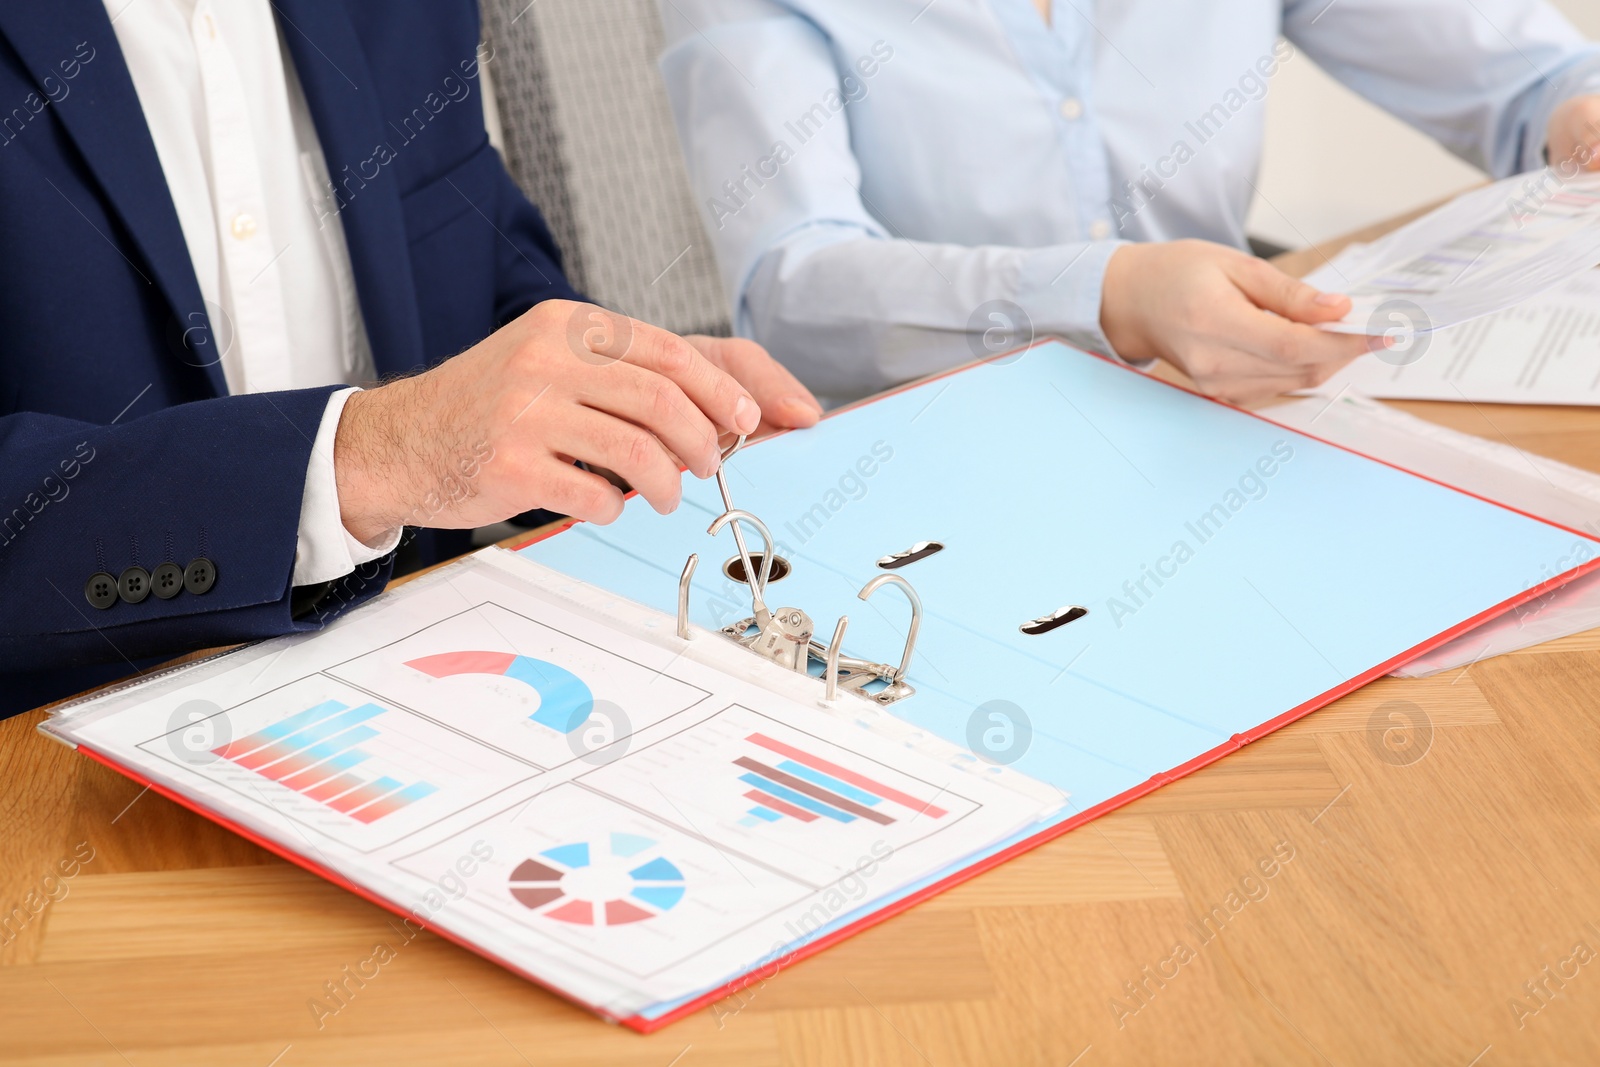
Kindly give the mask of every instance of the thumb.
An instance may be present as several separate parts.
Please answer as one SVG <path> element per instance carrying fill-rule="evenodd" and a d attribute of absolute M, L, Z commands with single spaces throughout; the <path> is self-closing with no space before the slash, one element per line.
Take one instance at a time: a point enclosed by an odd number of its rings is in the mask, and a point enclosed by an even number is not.
<path fill-rule="evenodd" d="M 1230 271 L 1230 277 L 1247 298 L 1258 307 L 1295 322 L 1313 325 L 1340 320 L 1351 310 L 1351 301 L 1344 295 L 1319 291 L 1262 260 L 1241 255 L 1236 269 Z"/>
<path fill-rule="evenodd" d="M 757 343 L 743 338 L 724 338 L 696 335 L 685 338 L 714 364 L 734 378 L 751 393 L 763 413 L 762 426 L 757 432 L 762 433 L 771 428 L 788 429 L 809 427 L 819 421 L 823 407 L 796 377 Z"/>
<path fill-rule="evenodd" d="M 1564 177 L 1571 177 L 1578 170 L 1600 170 L 1600 95 L 1589 95 L 1568 100 L 1552 114 L 1547 134 L 1547 162 Z"/>

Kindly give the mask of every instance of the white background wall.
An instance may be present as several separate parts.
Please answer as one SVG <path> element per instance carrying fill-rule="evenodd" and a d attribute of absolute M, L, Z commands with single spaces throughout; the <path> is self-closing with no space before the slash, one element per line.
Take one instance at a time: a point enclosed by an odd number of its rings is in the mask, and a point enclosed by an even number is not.
<path fill-rule="evenodd" d="M 1320 241 L 1440 198 L 1484 179 L 1483 174 L 1332 80 L 1301 53 L 1273 79 L 1267 105 L 1267 135 L 1258 196 L 1250 217 L 1250 234 L 1293 248 Z M 1557 6 L 1588 36 L 1600 39 L 1600 0 L 1553 0 Z"/>

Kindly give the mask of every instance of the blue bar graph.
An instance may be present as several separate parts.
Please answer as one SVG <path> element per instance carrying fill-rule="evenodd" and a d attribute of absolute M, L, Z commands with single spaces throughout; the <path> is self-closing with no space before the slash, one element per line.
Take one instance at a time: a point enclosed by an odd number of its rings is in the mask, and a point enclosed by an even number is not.
<path fill-rule="evenodd" d="M 795 806 L 842 823 L 853 822 L 856 817 L 763 777 L 752 773 L 740 774 L 740 780 L 756 787 L 779 799 L 787 802 Z"/>

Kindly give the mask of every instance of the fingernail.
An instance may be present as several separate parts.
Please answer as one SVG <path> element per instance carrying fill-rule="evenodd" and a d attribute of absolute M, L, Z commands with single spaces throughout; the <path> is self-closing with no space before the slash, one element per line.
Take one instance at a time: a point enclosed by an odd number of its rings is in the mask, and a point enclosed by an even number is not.
<path fill-rule="evenodd" d="M 821 412 L 820 406 L 799 396 L 792 396 L 782 400 L 782 405 L 792 414 L 796 416 L 815 415 L 820 416 Z"/>
<path fill-rule="evenodd" d="M 760 418 L 760 409 L 749 397 L 740 397 L 736 405 L 734 415 L 734 427 L 740 434 L 747 434 L 753 432 L 759 424 Z"/>
<path fill-rule="evenodd" d="M 1313 302 L 1318 305 L 1325 306 L 1335 306 L 1346 299 L 1343 295 L 1334 293 L 1322 292 L 1315 297 Z"/>

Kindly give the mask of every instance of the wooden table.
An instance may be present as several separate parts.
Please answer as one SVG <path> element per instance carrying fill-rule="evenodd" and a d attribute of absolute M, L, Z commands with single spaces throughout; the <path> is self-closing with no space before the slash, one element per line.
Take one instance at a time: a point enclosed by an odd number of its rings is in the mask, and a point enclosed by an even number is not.
<path fill-rule="evenodd" d="M 432 1064 L 836 1067 L 840 1065 L 1367 1064 L 1600 1064 L 1600 630 L 1422 680 L 1382 680 L 1208 768 L 782 973 L 776 979 L 647 1038 L 606 1025 L 467 952 L 426 934 L 403 944 L 387 914 L 34 733 L 40 712 L 0 723 L 0 910 L 21 906 L 27 921 L 0 928 L 0 1063 L 193 1065 Z M 1417 415 L 1600 471 L 1600 410 L 1407 403 Z M 396 956 L 320 1024 L 309 1002 L 382 943 Z M 1395 712 L 1420 714 L 1420 728 L 1401 734 Z"/>

